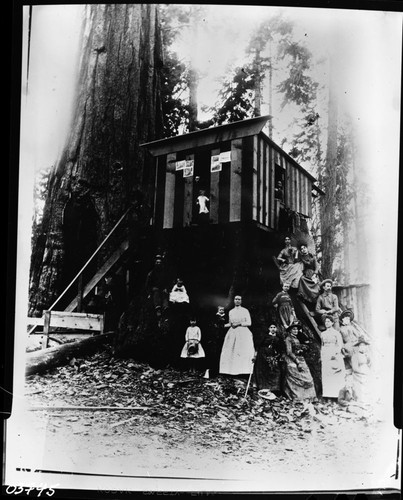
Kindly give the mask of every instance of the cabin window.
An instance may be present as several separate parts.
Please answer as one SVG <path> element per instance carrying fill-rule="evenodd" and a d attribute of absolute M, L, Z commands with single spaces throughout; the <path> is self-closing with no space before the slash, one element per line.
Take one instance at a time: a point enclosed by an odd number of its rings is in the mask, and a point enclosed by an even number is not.
<path fill-rule="evenodd" d="M 285 183 L 285 171 L 280 165 L 276 164 L 275 167 L 275 198 L 280 201 L 284 203 Z"/>

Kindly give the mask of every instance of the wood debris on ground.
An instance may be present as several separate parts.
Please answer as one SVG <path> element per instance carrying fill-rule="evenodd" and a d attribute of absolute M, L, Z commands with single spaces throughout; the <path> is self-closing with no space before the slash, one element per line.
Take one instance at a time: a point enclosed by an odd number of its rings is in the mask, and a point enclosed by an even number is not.
<path fill-rule="evenodd" d="M 244 394 L 247 381 L 221 376 L 214 379 L 204 379 L 202 373 L 195 375 L 171 368 L 155 369 L 147 364 L 130 359 L 117 359 L 107 352 L 99 352 L 84 359 L 76 359 L 70 364 L 56 368 L 46 374 L 29 376 L 26 380 L 26 396 L 31 406 L 66 407 L 65 418 L 72 422 L 88 410 L 86 418 L 106 422 L 115 433 L 123 428 L 138 425 L 160 425 L 163 433 L 177 431 L 192 432 L 198 426 L 193 438 L 206 446 L 213 446 L 218 438 L 228 453 L 236 447 L 240 437 L 252 432 L 267 436 L 280 430 L 294 435 L 300 440 L 315 432 L 321 432 L 330 426 L 344 423 L 352 419 L 370 420 L 369 412 L 356 406 L 344 408 L 333 401 L 315 401 L 311 403 L 289 400 L 283 396 L 271 401 L 260 398 L 255 387 L 251 386 L 245 399 Z M 118 412 L 111 410 L 118 407 L 122 410 Z M 110 410 L 102 412 L 102 407 Z"/>

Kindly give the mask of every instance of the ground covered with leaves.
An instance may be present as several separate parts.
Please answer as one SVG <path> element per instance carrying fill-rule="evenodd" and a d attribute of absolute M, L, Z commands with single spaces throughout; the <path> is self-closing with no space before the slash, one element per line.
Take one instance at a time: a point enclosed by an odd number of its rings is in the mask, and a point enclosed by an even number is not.
<path fill-rule="evenodd" d="M 47 440 L 43 467 L 55 467 L 64 470 L 112 471 L 117 474 L 138 473 L 192 474 L 205 477 L 223 477 L 267 471 L 317 473 L 325 470 L 329 473 L 376 474 L 376 442 L 378 431 L 383 425 L 382 418 L 376 417 L 372 409 L 351 405 L 344 407 L 333 401 L 316 401 L 311 404 L 293 401 L 280 397 L 272 401 L 261 399 L 253 385 L 245 398 L 246 381 L 223 377 L 208 379 L 182 371 L 171 369 L 155 369 L 131 359 L 115 359 L 110 352 L 100 352 L 83 359 L 73 359 L 68 366 L 59 367 L 43 375 L 32 375 L 26 379 L 26 396 L 31 407 L 32 425 Z"/>

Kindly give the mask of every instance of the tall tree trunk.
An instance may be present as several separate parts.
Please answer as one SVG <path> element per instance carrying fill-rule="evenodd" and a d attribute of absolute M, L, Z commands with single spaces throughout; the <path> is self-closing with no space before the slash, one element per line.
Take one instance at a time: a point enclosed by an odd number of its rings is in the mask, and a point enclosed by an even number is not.
<path fill-rule="evenodd" d="M 353 174 L 353 182 L 354 186 L 353 193 L 354 226 L 355 238 L 355 244 L 357 264 L 357 281 L 360 283 L 368 283 L 368 276 L 369 262 L 367 244 L 367 237 L 365 229 L 365 222 L 362 215 L 364 210 L 363 206 L 359 202 L 358 193 L 358 189 L 360 182 L 357 172 L 354 141 L 353 140 L 352 151 L 352 161 L 351 166 Z"/>
<path fill-rule="evenodd" d="M 138 145 L 160 137 L 162 118 L 159 114 L 159 68 L 162 64 L 157 7 L 151 4 L 94 4 L 86 7 L 82 33 L 82 45 L 73 118 L 69 136 L 60 159 L 51 174 L 43 221 L 44 232 L 40 242 L 33 250 L 39 257 L 35 262 L 39 262 L 31 271 L 30 314 L 39 314 L 51 304 L 112 227 L 130 202 L 133 191 L 137 189 L 151 193 L 144 152 Z"/>
<path fill-rule="evenodd" d="M 254 116 L 261 116 L 261 71 L 262 73 L 261 64 L 261 59 L 260 50 L 256 49 L 255 60 L 256 73 L 255 84 L 255 101 Z"/>
<path fill-rule="evenodd" d="M 198 113 L 198 99 L 197 95 L 198 81 L 198 77 L 197 73 L 195 69 L 191 67 L 189 70 L 189 128 L 189 132 L 193 132 L 197 129 Z"/>
<path fill-rule="evenodd" d="M 269 136 L 272 140 L 273 138 L 273 86 L 272 79 L 273 81 L 272 52 L 272 41 L 270 38 L 268 42 L 269 48 L 269 91 L 268 89 L 269 95 L 269 116 L 270 114 L 269 123 Z"/>
<path fill-rule="evenodd" d="M 323 175 L 323 183 L 325 191 L 325 195 L 321 197 L 321 235 L 322 257 L 322 273 L 325 278 L 331 278 L 333 273 L 333 265 L 335 254 L 335 231 L 336 189 L 337 142 L 338 120 L 338 110 L 333 56 L 331 55 L 329 61 L 330 70 L 328 116 L 328 129 L 327 148 L 325 164 Z"/>

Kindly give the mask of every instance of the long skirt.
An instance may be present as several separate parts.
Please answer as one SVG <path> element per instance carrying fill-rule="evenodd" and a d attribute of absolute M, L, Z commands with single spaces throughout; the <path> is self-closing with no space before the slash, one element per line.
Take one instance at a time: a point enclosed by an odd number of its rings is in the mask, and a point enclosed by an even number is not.
<path fill-rule="evenodd" d="M 220 373 L 232 375 L 249 374 L 253 371 L 253 358 L 255 353 L 252 332 L 246 327 L 238 327 L 229 329 L 225 337 L 220 358 Z"/>
<path fill-rule="evenodd" d="M 285 283 L 289 283 L 292 288 L 298 288 L 299 282 L 302 275 L 303 264 L 301 262 L 297 262 L 292 264 L 283 264 L 280 268 L 280 280 L 281 284 Z"/>
<path fill-rule="evenodd" d="M 320 290 L 319 284 L 314 282 L 313 280 L 305 276 L 302 276 L 299 282 L 298 293 L 297 295 L 305 301 L 311 303 L 316 303 L 317 297 L 319 296 Z"/>
<path fill-rule="evenodd" d="M 268 389 L 271 391 L 280 391 L 281 387 L 281 376 L 280 365 L 278 361 L 274 358 L 267 358 L 259 353 L 258 353 L 255 364 L 254 373 L 255 378 L 258 390 L 264 389 Z"/>
<path fill-rule="evenodd" d="M 354 358 L 353 368 L 352 373 L 352 383 L 356 398 L 360 402 L 367 403 L 371 402 L 373 398 L 372 393 L 370 382 L 370 368 L 367 362 L 367 358 L 365 354 L 362 354 L 358 351 L 353 354 Z"/>
<path fill-rule="evenodd" d="M 279 304 L 278 310 L 278 314 L 282 325 L 286 328 L 287 328 L 297 319 L 295 311 L 291 303 L 287 302 L 286 302 Z"/>
<path fill-rule="evenodd" d="M 323 346 L 321 350 L 322 378 L 322 397 L 330 397 L 337 398 L 341 389 L 344 387 L 346 378 L 344 362 L 341 353 L 335 353 L 334 348 L 332 347 Z"/>
<path fill-rule="evenodd" d="M 308 367 L 303 357 L 299 355 L 298 360 L 301 370 L 299 370 L 295 362 L 289 357 L 285 355 L 284 360 L 285 372 L 283 389 L 286 396 L 291 399 L 303 400 L 308 399 L 310 400 L 316 398 L 316 393 L 312 376 Z"/>

